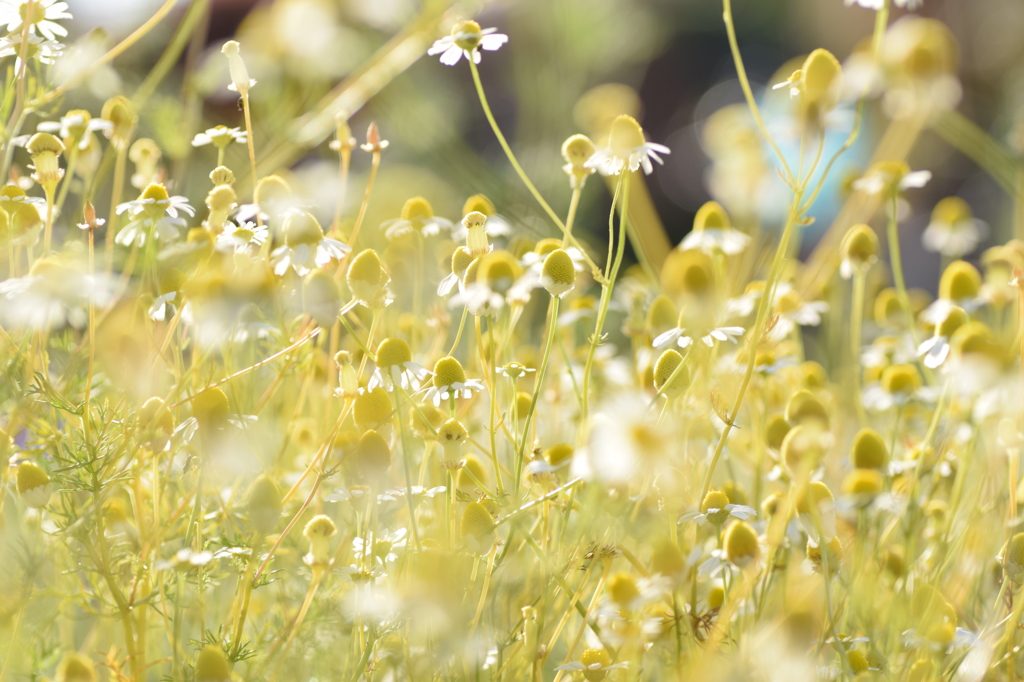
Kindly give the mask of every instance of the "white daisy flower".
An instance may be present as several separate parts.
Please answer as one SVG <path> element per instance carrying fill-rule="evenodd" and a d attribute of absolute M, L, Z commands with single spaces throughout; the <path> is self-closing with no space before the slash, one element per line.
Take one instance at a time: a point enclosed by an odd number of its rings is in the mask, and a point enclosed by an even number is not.
<path fill-rule="evenodd" d="M 538 276 L 542 273 L 544 262 L 549 252 L 539 253 L 536 251 L 530 251 L 523 256 L 520 262 L 527 271 L 534 270 Z M 584 272 L 586 268 L 585 263 L 585 258 L 581 251 L 577 248 L 572 246 L 568 246 L 563 249 L 567 252 L 571 259 L 576 272 Z M 559 246 L 556 248 L 562 248 L 559 241 Z"/>
<path fill-rule="evenodd" d="M 451 220 L 434 215 L 432 207 L 429 202 L 421 197 L 415 197 L 405 202 L 400 217 L 383 222 L 380 227 L 388 238 L 392 240 L 408 234 L 418 233 L 428 237 L 435 236 L 444 231 L 451 231 L 453 224 Z"/>
<path fill-rule="evenodd" d="M 440 54 L 440 63 L 451 66 L 456 65 L 462 56 L 478 65 L 481 60 L 480 48 L 490 51 L 497 50 L 508 41 L 508 35 L 496 33 L 496 28 L 482 29 L 476 21 L 468 20 L 459 22 L 453 27 L 450 34 L 438 40 L 428 49 L 427 54 L 433 56 Z"/>
<path fill-rule="evenodd" d="M 109 303 L 113 294 L 113 283 L 102 274 L 87 274 L 83 269 L 55 258 L 45 258 L 36 262 L 28 275 L 0 282 L 0 319 L 8 328 L 30 328 L 40 330 L 52 330 L 66 324 L 77 329 L 84 328 L 88 322 L 89 303 L 101 307 Z"/>
<path fill-rule="evenodd" d="M 47 39 L 53 41 L 58 36 L 67 36 L 67 30 L 55 21 L 63 19 L 71 19 L 72 15 L 66 11 L 68 7 L 68 3 L 55 0 L 3 0 L 0 4 L 0 25 L 6 25 L 6 31 L 10 34 L 21 33 L 24 19 L 29 10 L 28 6 L 31 2 L 32 17 L 33 21 L 29 30 L 33 34 L 37 31 Z"/>
<path fill-rule="evenodd" d="M 483 229 L 488 238 L 506 237 L 512 233 L 512 227 L 510 221 L 506 218 L 497 214 L 486 215 L 487 219 Z M 457 243 L 466 241 L 468 234 L 467 228 L 460 222 L 453 225 L 451 236 L 452 241 Z"/>
<path fill-rule="evenodd" d="M 113 127 L 113 122 L 100 118 L 93 118 L 86 112 L 81 110 L 67 112 L 69 113 L 62 117 L 59 122 L 41 122 L 36 129 L 41 132 L 46 132 L 57 135 L 66 140 L 70 138 L 78 141 L 77 145 L 80 150 L 87 149 L 92 139 L 91 134 L 98 131 L 110 131 Z"/>
<path fill-rule="evenodd" d="M 179 216 L 179 211 L 190 216 L 195 216 L 195 211 L 184 196 L 170 196 L 162 185 L 153 184 L 146 188 L 138 199 L 118 205 L 116 211 L 117 215 L 127 214 L 133 219 L 116 235 L 115 242 L 124 246 L 136 245 L 141 247 L 151 233 L 155 233 L 158 238 L 165 241 L 175 240 L 179 235 L 178 230 L 186 225 L 186 221 Z"/>
<path fill-rule="evenodd" d="M 474 392 L 482 392 L 486 390 L 480 380 L 467 378 L 461 363 L 455 357 L 447 356 L 436 361 L 432 374 L 433 378 L 431 384 L 426 390 L 426 399 L 432 401 L 435 406 L 440 406 L 441 402 L 461 398 L 467 399 L 471 398 Z"/>
<path fill-rule="evenodd" d="M 660 165 L 664 165 L 658 154 L 669 154 L 670 150 L 663 145 L 647 142 L 642 129 L 633 117 L 622 115 L 615 119 L 612 125 L 607 146 L 597 150 L 594 155 L 585 163 L 585 167 L 594 168 L 604 175 L 619 175 L 626 167 L 630 171 L 635 171 L 642 167 L 647 176 L 653 172 L 652 159 Z"/>
<path fill-rule="evenodd" d="M 911 171 L 905 162 L 888 161 L 875 164 L 865 175 L 853 182 L 853 188 L 871 194 L 876 194 L 886 191 L 894 191 L 901 192 L 911 188 L 922 188 L 929 182 L 932 176 L 931 171 Z"/>
<path fill-rule="evenodd" d="M 440 494 L 444 494 L 447 490 L 447 486 L 436 486 L 431 488 L 427 488 L 423 486 L 411 486 L 411 494 L 414 499 L 431 499 Z M 377 498 L 379 502 L 387 502 L 399 500 L 407 494 L 407 489 L 403 487 L 397 487 L 380 494 Z"/>
<path fill-rule="evenodd" d="M 483 392 L 487 389 L 479 379 L 468 379 L 461 382 L 453 382 L 447 385 L 437 386 L 431 385 L 426 392 L 425 399 L 430 401 L 438 408 L 443 401 L 447 401 L 452 398 L 459 399 L 470 399 L 474 392 Z"/>
<path fill-rule="evenodd" d="M 694 522 L 698 525 L 703 525 L 707 523 L 713 523 L 720 525 L 730 518 L 734 518 L 740 520 L 745 521 L 753 517 L 757 516 L 757 512 L 749 506 L 733 504 L 730 503 L 721 508 L 708 508 L 707 512 L 694 511 L 683 515 L 678 519 L 678 523 L 685 523 Z"/>
<path fill-rule="evenodd" d="M 205 131 L 206 132 L 196 134 L 192 141 L 192 146 L 198 147 L 210 144 L 222 149 L 228 147 L 232 142 L 239 143 L 247 143 L 247 132 L 238 127 L 232 128 L 228 128 L 222 125 L 218 125 Z"/>
<path fill-rule="evenodd" d="M 805 301 L 791 288 L 785 295 L 777 296 L 774 302 L 774 310 L 778 317 L 776 324 L 771 333 L 771 337 L 776 340 L 786 339 L 798 326 L 817 326 L 821 324 L 822 315 L 829 310 L 828 303 L 821 301 Z"/>
<path fill-rule="evenodd" d="M 367 389 L 371 391 L 378 386 L 382 386 L 389 391 L 393 391 L 396 384 L 408 391 L 418 391 L 423 382 L 432 375 L 430 371 L 411 360 L 385 368 L 377 367 L 374 371 L 367 385 Z"/>
<path fill-rule="evenodd" d="M 252 222 L 246 222 L 237 225 L 227 223 L 223 232 L 217 236 L 216 246 L 219 250 L 229 252 L 255 254 L 267 240 L 269 233 L 267 225 L 260 226 Z"/>
<path fill-rule="evenodd" d="M 682 241 L 679 248 L 683 250 L 698 249 L 710 255 L 720 252 L 729 255 L 734 255 L 743 251 L 749 243 L 751 237 L 733 228 L 703 228 L 705 229 L 691 231 Z"/>
<path fill-rule="evenodd" d="M 674 343 L 681 348 L 687 348 L 693 344 L 695 338 L 699 338 L 702 343 L 709 347 L 714 347 L 715 343 L 728 341 L 734 343 L 745 333 L 745 328 L 737 326 L 728 326 L 712 328 L 697 328 L 677 327 L 664 332 L 653 340 L 653 347 L 660 350 Z"/>
<path fill-rule="evenodd" d="M 57 58 L 61 57 L 66 46 L 52 39 L 46 39 L 31 33 L 28 36 L 28 46 L 25 52 L 29 58 L 37 58 L 41 64 L 53 65 Z M 22 71 L 21 48 L 22 33 L 18 32 L 0 39 L 0 59 L 10 56 L 17 57 L 15 64 L 15 72 Z"/>
<path fill-rule="evenodd" d="M 949 258 L 960 258 L 974 251 L 988 233 L 988 225 L 974 217 L 969 206 L 960 197 L 947 197 L 939 202 L 933 210 L 930 223 L 922 234 L 922 244 L 926 250 L 939 253 Z"/>
<path fill-rule="evenodd" d="M 352 543 L 354 559 L 362 559 L 367 552 L 365 548 L 369 547 L 368 555 L 381 565 L 396 561 L 399 555 L 394 551 L 406 548 L 408 532 L 404 527 L 392 533 L 386 531 L 379 533 L 375 536 L 372 531 L 368 532 L 366 538 L 358 536 L 353 539 Z"/>
<path fill-rule="evenodd" d="M 629 666 L 628 662 L 623 662 L 612 664 L 609 655 L 602 649 L 588 649 L 583 652 L 580 661 L 575 661 L 556 667 L 555 670 L 562 671 L 583 672 L 586 679 L 600 679 L 612 671 L 622 669 L 627 669 Z"/>
<path fill-rule="evenodd" d="M 297 211 L 288 214 L 284 226 L 284 244 L 271 252 L 271 261 L 274 273 L 279 276 L 284 275 L 290 267 L 300 276 L 304 276 L 314 267 L 323 267 L 332 261 L 344 258 L 351 250 L 349 246 L 337 240 L 326 237 L 318 221 L 309 212 Z"/>
<path fill-rule="evenodd" d="M 507 365 L 496 368 L 497 373 L 513 379 L 517 379 L 527 374 L 536 372 L 536 369 L 526 367 L 518 362 L 512 362 Z"/>

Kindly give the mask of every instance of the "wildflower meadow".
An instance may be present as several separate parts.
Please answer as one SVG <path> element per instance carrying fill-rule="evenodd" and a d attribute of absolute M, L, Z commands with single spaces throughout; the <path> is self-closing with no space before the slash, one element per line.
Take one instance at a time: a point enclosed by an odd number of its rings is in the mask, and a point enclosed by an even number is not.
<path fill-rule="evenodd" d="M 1024 679 L 1024 480 L 1024 119 L 966 80 L 964 62 L 1020 91 L 1022 13 L 1009 1 L 983 27 L 1004 39 L 960 45 L 968 0 L 772 0 L 772 8 L 830 6 L 847 39 L 822 41 L 810 30 L 783 55 L 750 48 L 743 36 L 767 15 L 756 1 L 512 2 L 266 0 L 225 31 L 210 0 L 150 2 L 126 29 L 75 28 L 91 15 L 74 0 L 0 0 L 0 248 L 0 682 L 736 681 L 978 682 Z M 702 39 L 722 52 L 725 85 L 709 87 L 676 133 L 636 87 L 593 75 L 652 62 L 657 33 L 684 4 L 707 20 Z M 685 188 L 679 170 L 700 161 Z M 507 68 L 521 54 L 534 68 Z M 672 73 L 701 68 L 682 59 Z"/>

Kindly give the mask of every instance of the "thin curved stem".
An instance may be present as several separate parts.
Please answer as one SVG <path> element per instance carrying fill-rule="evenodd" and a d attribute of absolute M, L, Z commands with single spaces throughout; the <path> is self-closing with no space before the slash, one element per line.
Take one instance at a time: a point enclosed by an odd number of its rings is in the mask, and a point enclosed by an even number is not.
<path fill-rule="evenodd" d="M 723 19 L 726 26 L 730 48 L 740 84 L 749 108 L 762 135 L 769 144 L 783 167 L 787 183 L 793 184 L 798 180 L 794 176 L 784 156 L 765 126 L 751 88 L 741 56 L 735 30 L 731 6 L 731 0 L 723 0 Z"/>
<path fill-rule="evenodd" d="M 468 61 L 478 96 L 487 119 L 501 146 L 517 174 L 538 203 L 556 225 L 563 233 L 565 239 L 580 250 L 588 264 L 597 276 L 598 272 L 596 264 L 582 246 L 539 192 L 520 165 L 498 125 L 489 106 L 476 65 L 469 59 Z"/>

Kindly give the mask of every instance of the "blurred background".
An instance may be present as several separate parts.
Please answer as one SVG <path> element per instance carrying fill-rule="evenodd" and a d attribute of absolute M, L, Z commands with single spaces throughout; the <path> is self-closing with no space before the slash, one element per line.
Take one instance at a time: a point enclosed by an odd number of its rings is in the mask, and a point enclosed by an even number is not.
<path fill-rule="evenodd" d="M 119 76 L 110 69 L 98 73 L 68 103 L 95 112 L 111 94 L 153 90 L 140 105 L 140 134 L 156 138 L 181 192 L 198 204 L 206 192 L 215 151 L 190 148 L 193 135 L 215 124 L 243 125 L 219 46 L 236 35 L 256 86 L 252 91 L 256 147 L 262 174 L 289 168 L 295 185 L 329 223 L 337 177 L 337 157 L 326 144 L 334 135 L 329 111 L 311 129 L 309 115 L 380 50 L 429 14 L 434 22 L 417 44 L 423 50 L 459 17 L 474 17 L 485 27 L 495 26 L 511 39 L 500 51 L 483 55 L 482 76 L 497 117 L 528 173 L 555 208 L 564 213 L 571 193 L 558 149 L 565 138 L 577 132 L 595 134 L 608 107 L 635 112 L 650 140 L 667 145 L 673 152 L 647 181 L 653 201 L 672 245 L 689 232 L 696 209 L 711 197 L 721 200 L 741 223 L 745 214 L 759 215 L 766 235 L 776 228 L 788 196 L 758 138 L 714 137 L 730 106 L 742 102 L 718 2 L 711 0 L 518 0 L 480 4 L 409 0 L 183 0 L 159 28 L 117 61 Z M 481 111 L 465 62 L 452 69 L 421 53 L 401 61 L 351 118 L 353 134 L 363 142 L 367 124 L 374 119 L 391 145 L 385 153 L 367 224 L 397 217 L 404 200 L 419 193 L 431 200 L 437 214 L 458 220 L 464 198 L 479 191 L 491 197 L 501 213 L 536 237 L 555 235 L 512 172 Z M 765 94 L 764 88 L 785 79 L 795 67 L 791 61 L 823 46 L 844 62 L 858 43 L 870 37 L 876 12 L 837 0 L 734 0 L 736 27 L 749 75 L 765 107 L 766 119 L 787 155 L 798 153 L 795 135 L 787 135 L 786 90 Z M 1017 155 L 1015 127 L 1024 91 L 1024 3 L 1020 0 L 926 0 L 916 13 L 943 21 L 959 44 L 960 111 Z M 961 195 L 990 227 L 989 244 L 1012 237 L 1013 207 L 1004 190 L 971 160 L 926 128 L 908 156 L 911 168 L 932 170 L 933 182 L 910 195 L 911 210 L 902 229 L 908 284 L 935 290 L 940 256 L 922 250 L 920 237 L 935 203 L 944 196 Z M 66 70 L 133 31 L 161 5 L 156 0 L 70 0 L 73 51 L 56 68 Z M 835 216 L 849 180 L 862 172 L 888 121 L 882 106 L 869 104 L 861 137 L 837 166 L 811 212 L 817 221 L 802 236 L 805 256 Z M 600 181 L 588 183 L 577 224 L 601 244 L 611 197 Z M 183 45 L 159 88 L 143 81 L 177 38 Z M 846 107 L 827 136 L 826 154 L 839 146 L 852 126 L 852 107 Z M 369 155 L 356 151 L 350 197 L 361 195 Z M 247 166 L 243 144 L 229 151 L 228 164 L 240 174 Z M 737 168 L 730 155 L 739 145 L 759 160 Z M 894 7 L 892 22 L 906 12 Z M 194 27 L 186 36 L 177 27 Z"/>

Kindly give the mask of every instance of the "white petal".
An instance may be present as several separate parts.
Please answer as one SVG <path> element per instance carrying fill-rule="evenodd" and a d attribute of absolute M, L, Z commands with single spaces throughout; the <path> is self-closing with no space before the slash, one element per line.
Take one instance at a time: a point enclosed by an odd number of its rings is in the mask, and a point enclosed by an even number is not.
<path fill-rule="evenodd" d="M 456 45 L 452 45 L 447 48 L 440 58 L 441 63 L 447 65 L 452 66 L 456 64 L 462 56 L 463 50 Z"/>
<path fill-rule="evenodd" d="M 910 172 L 903 177 L 899 184 L 900 189 L 915 188 L 920 188 L 925 186 L 932 177 L 932 173 L 926 170 Z"/>

